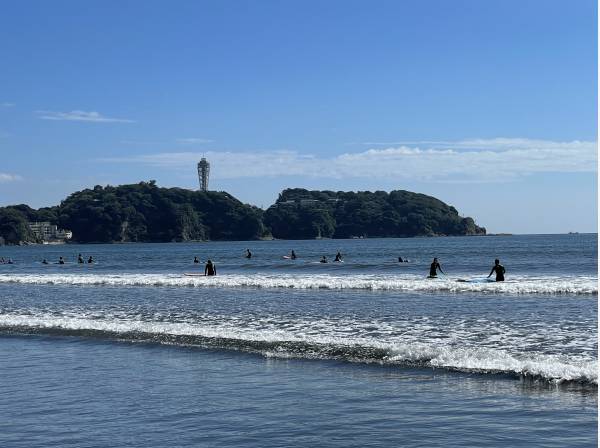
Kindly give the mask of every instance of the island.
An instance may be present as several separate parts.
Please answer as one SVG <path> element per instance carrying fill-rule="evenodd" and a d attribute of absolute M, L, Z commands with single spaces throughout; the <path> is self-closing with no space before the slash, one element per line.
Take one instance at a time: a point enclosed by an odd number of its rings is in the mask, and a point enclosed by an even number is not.
<path fill-rule="evenodd" d="M 485 228 L 477 226 L 472 218 L 460 216 L 456 209 L 433 197 L 403 190 L 367 192 L 313 191 L 297 188 L 283 190 L 275 203 L 265 210 L 243 203 L 228 193 L 213 191 L 195 191 L 179 188 L 165 188 L 157 186 L 155 181 L 116 186 L 98 186 L 73 193 L 57 206 L 34 209 L 24 204 L 0 207 L 0 244 L 23 244 L 44 242 L 39 230 L 41 223 L 49 223 L 56 233 L 69 236 L 70 241 L 80 243 L 165 242 L 220 240 L 347 238 L 485 235 Z"/>

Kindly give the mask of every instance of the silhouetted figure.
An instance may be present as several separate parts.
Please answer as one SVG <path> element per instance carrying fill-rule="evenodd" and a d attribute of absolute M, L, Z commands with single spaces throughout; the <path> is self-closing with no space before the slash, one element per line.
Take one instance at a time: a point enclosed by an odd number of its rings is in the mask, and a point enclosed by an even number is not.
<path fill-rule="evenodd" d="M 431 262 L 429 276 L 431 278 L 435 278 L 437 277 L 437 273 L 438 269 L 441 273 L 445 274 L 442 269 L 440 263 L 439 263 L 437 258 L 434 258 L 432 264 Z"/>
<path fill-rule="evenodd" d="M 90 256 L 87 261 L 88 264 L 93 264 L 94 262 L 93 258 L 94 257 Z"/>
<path fill-rule="evenodd" d="M 14 264 L 13 260 L 11 258 L 8 258 L 7 262 L 6 260 L 6 264 Z"/>
<path fill-rule="evenodd" d="M 208 260 L 207 261 L 205 267 L 205 276 L 216 276 L 217 272 L 216 267 L 212 262 L 210 259 Z"/>
<path fill-rule="evenodd" d="M 328 263 L 326 256 L 322 256 L 321 261 L 320 259 L 320 263 Z"/>
<path fill-rule="evenodd" d="M 60 257 L 59 258 L 58 264 L 62 264 L 61 265 L 65 264 L 65 262 L 62 256 Z"/>
<path fill-rule="evenodd" d="M 343 261 L 342 258 L 342 256 L 340 252 L 338 251 L 336 255 L 334 260 L 335 262 L 339 262 Z"/>
<path fill-rule="evenodd" d="M 252 254 L 249 249 L 247 249 L 245 257 L 248 259 L 252 258 Z"/>
<path fill-rule="evenodd" d="M 195 256 L 193 262 L 195 264 L 199 264 L 200 262 L 197 256 Z"/>
<path fill-rule="evenodd" d="M 47 261 L 48 260 L 44 258 L 42 262 L 42 264 L 46 264 L 46 265 L 50 263 Z"/>
<path fill-rule="evenodd" d="M 402 263 L 403 262 L 405 261 L 401 258 L 403 257 L 398 257 L 398 262 Z"/>
<path fill-rule="evenodd" d="M 291 252 L 291 257 L 289 257 L 293 260 L 295 260 L 297 257 L 293 249 Z"/>
<path fill-rule="evenodd" d="M 504 276 L 505 272 L 506 272 L 504 267 L 500 264 L 500 260 L 499 259 L 495 259 L 495 263 L 489 275 L 488 274 L 488 279 L 495 271 L 496 277 L 496 281 L 498 282 L 503 281 L 505 280 Z"/>
<path fill-rule="evenodd" d="M 82 254 L 78 254 L 78 260 L 77 258 L 78 263 L 83 264 L 84 262 L 84 258 L 83 260 Z"/>

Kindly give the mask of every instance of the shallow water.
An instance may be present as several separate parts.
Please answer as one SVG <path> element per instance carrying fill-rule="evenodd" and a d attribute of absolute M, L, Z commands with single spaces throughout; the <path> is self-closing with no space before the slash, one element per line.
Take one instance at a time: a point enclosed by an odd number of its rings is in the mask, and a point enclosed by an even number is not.
<path fill-rule="evenodd" d="M 264 446 L 347 446 L 352 438 L 357 446 L 548 446 L 595 446 L 597 411 L 597 235 L 546 235 L 536 236 L 374 240 L 62 246 L 1 248 L 0 256 L 14 258 L 16 265 L 0 265 L 0 357 L 7 364 L 0 414 L 14 415 L 0 433 L 0 444 L 29 446 L 102 445 L 163 446 L 179 439 L 181 444 Z M 213 278 L 182 276 L 202 269 L 190 263 L 194 256 L 216 259 L 219 275 Z M 507 270 L 507 283 L 483 282 L 495 257 L 500 257 Z M 98 261 L 97 265 L 41 265 L 41 258 L 75 260 L 79 252 Z M 433 280 L 424 279 L 433 255 L 438 256 L 448 276 Z M 345 255 L 344 263 L 318 264 L 321 254 L 333 257 L 338 249 Z M 293 248 L 301 259 L 293 261 L 281 258 Z M 251 260 L 241 257 L 248 246 L 255 255 Z M 81 438 L 91 427 L 96 438 Z M 394 261 L 399 256 L 410 258 L 410 264 Z M 159 398 L 152 396 L 153 384 L 160 388 Z"/>

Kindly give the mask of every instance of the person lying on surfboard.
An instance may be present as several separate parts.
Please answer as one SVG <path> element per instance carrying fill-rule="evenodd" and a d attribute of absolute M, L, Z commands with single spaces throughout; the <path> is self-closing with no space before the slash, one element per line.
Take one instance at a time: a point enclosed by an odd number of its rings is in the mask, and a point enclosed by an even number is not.
<path fill-rule="evenodd" d="M 437 258 L 434 258 L 433 261 L 430 266 L 429 278 L 437 278 L 437 271 L 438 269 L 441 273 L 445 274 L 442 269 L 440 263 L 439 263 Z"/>
<path fill-rule="evenodd" d="M 495 263 L 490 273 L 487 277 L 489 278 L 495 271 L 496 275 L 496 282 L 503 281 L 505 280 L 504 275 L 506 271 L 504 267 L 500 264 L 500 260 L 499 259 L 495 259 Z"/>
<path fill-rule="evenodd" d="M 208 260 L 207 261 L 205 267 L 205 276 L 216 276 L 217 274 L 216 266 L 214 265 L 210 259 Z"/>

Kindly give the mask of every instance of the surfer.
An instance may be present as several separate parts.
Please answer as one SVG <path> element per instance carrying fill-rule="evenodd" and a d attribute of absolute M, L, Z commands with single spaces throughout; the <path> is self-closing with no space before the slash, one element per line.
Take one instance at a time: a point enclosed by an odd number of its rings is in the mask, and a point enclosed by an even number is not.
<path fill-rule="evenodd" d="M 44 258 L 42 262 L 42 264 L 46 264 L 45 265 L 49 264 L 47 260 L 47 259 Z"/>
<path fill-rule="evenodd" d="M 401 262 L 399 263 L 406 262 L 401 258 L 403 257 L 398 257 L 398 262 Z"/>
<path fill-rule="evenodd" d="M 87 261 L 88 264 L 93 264 L 94 262 L 93 258 L 94 257 L 90 256 Z"/>
<path fill-rule="evenodd" d="M 83 264 L 84 262 L 84 260 L 81 253 L 79 253 L 78 256 L 78 263 Z"/>
<path fill-rule="evenodd" d="M 433 261 L 430 266 L 430 270 L 428 278 L 437 278 L 437 273 L 438 269 L 441 273 L 445 274 L 442 269 L 440 264 L 437 258 L 434 258 Z"/>
<path fill-rule="evenodd" d="M 321 261 L 320 259 L 320 263 L 328 263 L 326 256 L 322 256 Z"/>
<path fill-rule="evenodd" d="M 294 250 L 293 251 L 292 249 L 290 258 L 293 260 L 295 260 L 297 257 Z"/>
<path fill-rule="evenodd" d="M 489 278 L 495 271 L 496 277 L 496 282 L 504 281 L 505 280 L 504 276 L 505 272 L 505 268 L 500 264 L 500 260 L 499 259 L 495 259 L 495 263 L 489 275 L 487 277 Z"/>
<path fill-rule="evenodd" d="M 61 265 L 65 264 L 65 262 L 62 256 L 60 256 L 59 259 L 58 264 L 62 264 Z"/>
<path fill-rule="evenodd" d="M 195 264 L 199 264 L 200 262 L 197 256 L 195 256 L 193 262 Z"/>
<path fill-rule="evenodd" d="M 342 258 L 342 256 L 340 252 L 338 251 L 336 255 L 334 260 L 335 262 L 339 262 L 343 261 Z"/>
<path fill-rule="evenodd" d="M 252 258 L 252 254 L 249 249 L 247 249 L 245 257 L 248 259 Z"/>
<path fill-rule="evenodd" d="M 205 276 L 216 276 L 217 272 L 216 267 L 212 262 L 210 259 L 208 260 L 207 261 L 205 267 Z"/>

